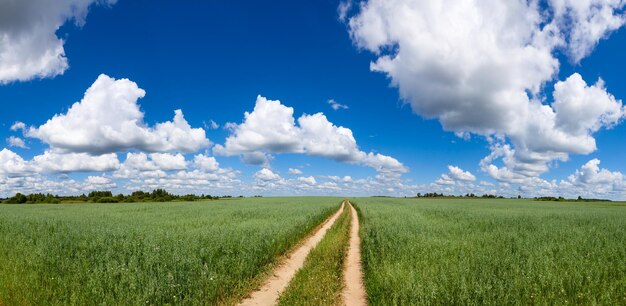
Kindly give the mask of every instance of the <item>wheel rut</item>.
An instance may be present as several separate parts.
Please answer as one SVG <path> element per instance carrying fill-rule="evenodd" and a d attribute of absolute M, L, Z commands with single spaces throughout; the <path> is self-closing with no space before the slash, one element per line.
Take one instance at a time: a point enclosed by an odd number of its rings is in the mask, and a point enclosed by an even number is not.
<path fill-rule="evenodd" d="M 312 235 L 308 237 L 293 251 L 287 255 L 287 259 L 280 263 L 265 281 L 260 289 L 251 293 L 250 296 L 241 301 L 239 305 L 275 305 L 281 293 L 285 290 L 289 283 L 296 273 L 304 264 L 306 258 L 309 253 L 322 239 L 328 230 L 335 222 L 342 213 L 347 201 L 344 201 L 338 211 L 328 218 L 318 230 Z"/>
<path fill-rule="evenodd" d="M 345 286 L 342 295 L 344 304 L 349 306 L 358 305 L 367 305 L 367 299 L 363 279 L 361 259 L 361 242 L 359 234 L 359 225 L 358 214 L 356 210 L 350 202 L 346 201 L 350 208 L 352 218 L 348 251 L 345 261 L 344 280 L 344 284 Z"/>

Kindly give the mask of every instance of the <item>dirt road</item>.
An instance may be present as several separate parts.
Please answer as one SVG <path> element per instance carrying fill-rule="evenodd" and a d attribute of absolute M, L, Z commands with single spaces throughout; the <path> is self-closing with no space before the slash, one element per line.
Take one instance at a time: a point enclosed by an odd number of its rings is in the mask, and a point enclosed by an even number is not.
<path fill-rule="evenodd" d="M 344 279 L 345 285 L 344 289 L 342 293 L 344 303 L 349 306 L 358 305 L 367 305 L 366 293 L 363 282 L 360 246 L 361 243 L 359 235 L 359 224 L 358 215 L 356 210 L 348 200 L 352 216 L 352 223 L 350 231 L 350 236 L 348 252 L 345 263 Z"/>
<path fill-rule="evenodd" d="M 254 292 L 247 298 L 242 301 L 239 305 L 276 305 L 280 294 L 285 290 L 289 283 L 296 273 L 304 264 L 306 258 L 309 253 L 322 239 L 328 230 L 335 222 L 342 212 L 347 201 L 344 201 L 338 211 L 334 214 L 311 236 L 307 238 L 298 248 L 288 255 L 286 260 L 277 267 L 259 290 Z"/>

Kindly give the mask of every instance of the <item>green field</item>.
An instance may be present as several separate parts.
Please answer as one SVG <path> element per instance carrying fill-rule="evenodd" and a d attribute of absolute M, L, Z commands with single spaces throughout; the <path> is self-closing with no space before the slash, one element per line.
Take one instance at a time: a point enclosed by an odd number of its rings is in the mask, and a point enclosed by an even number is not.
<path fill-rule="evenodd" d="M 295 244 L 339 207 L 341 198 L 300 198 L 262 198 L 183 203 L 83 204 L 75 205 L 0 205 L 0 305 L 66 305 L 103 304 L 114 305 L 209 304 L 232 302 L 249 292 L 280 255 Z"/>
<path fill-rule="evenodd" d="M 259 285 L 277 260 L 338 208 L 342 198 L 255 198 L 183 203 L 0 205 L 0 305 L 167 304 L 208 305 L 235 303 Z M 363 268 L 370 305 L 398 305 L 537 304 L 626 305 L 626 203 L 608 202 L 537 202 L 529 200 L 487 199 L 426 199 L 360 198 L 353 201 L 359 212 L 361 227 Z M 306 262 L 280 298 L 283 305 L 339 304 L 346 244 L 348 240 L 349 214 L 344 213 L 308 257 Z"/>
<path fill-rule="evenodd" d="M 457 305 L 545 304 L 626 305 L 626 203 L 558 203 L 523 200 L 435 199 L 400 199 L 362 198 L 355 201 L 360 217 L 365 280 L 369 300 L 372 305 L 397 305 L 420 304 Z"/>

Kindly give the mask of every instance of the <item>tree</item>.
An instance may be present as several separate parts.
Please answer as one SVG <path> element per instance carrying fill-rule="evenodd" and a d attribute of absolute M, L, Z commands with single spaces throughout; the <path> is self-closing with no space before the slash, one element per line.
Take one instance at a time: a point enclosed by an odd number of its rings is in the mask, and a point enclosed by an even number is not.
<path fill-rule="evenodd" d="M 15 193 L 17 194 L 13 197 L 9 198 L 6 202 L 6 203 L 13 204 L 22 204 L 27 202 L 27 197 L 24 195 L 20 193 Z"/>

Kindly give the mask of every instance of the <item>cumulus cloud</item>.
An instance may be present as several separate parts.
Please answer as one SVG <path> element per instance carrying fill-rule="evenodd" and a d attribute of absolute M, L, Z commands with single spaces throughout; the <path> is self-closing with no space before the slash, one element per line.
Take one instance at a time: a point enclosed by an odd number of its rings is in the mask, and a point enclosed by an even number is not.
<path fill-rule="evenodd" d="M 150 153 L 150 158 L 159 169 L 168 171 L 169 170 L 183 170 L 187 168 L 187 163 L 184 156 L 180 153 L 176 154 L 160 153 Z"/>
<path fill-rule="evenodd" d="M 333 99 L 329 99 L 328 102 L 332 109 L 336 111 L 340 109 L 349 109 L 349 107 L 347 105 L 338 103 L 338 102 Z"/>
<path fill-rule="evenodd" d="M 44 154 L 35 156 L 32 162 L 34 168 L 38 170 L 38 172 L 87 172 L 96 171 L 101 172 L 112 171 L 118 169 L 120 165 L 117 155 L 113 153 L 96 156 L 92 156 L 85 153 L 58 153 L 47 149 Z"/>
<path fill-rule="evenodd" d="M 352 8 L 353 4 L 352 0 L 346 0 L 348 1 L 344 1 L 340 2 L 337 10 L 338 18 L 340 21 L 345 22 L 347 18 L 348 14 L 348 13 Z"/>
<path fill-rule="evenodd" d="M 363 165 L 371 167 L 380 172 L 403 174 L 408 171 L 406 167 L 394 158 L 377 153 L 366 153 L 360 150 L 350 129 L 332 124 L 323 113 L 317 113 L 312 115 L 304 114 L 295 121 L 293 108 L 285 106 L 279 101 L 269 100 L 259 95 L 252 113 L 245 112 L 244 122 L 233 126 L 232 133 L 226 140 L 224 146 L 218 144 L 214 148 L 214 153 L 224 155 L 242 155 L 245 162 L 249 155 L 257 157 L 255 164 L 261 164 L 267 165 L 267 154 L 290 153 L 298 153 L 322 157 L 338 161 Z"/>
<path fill-rule="evenodd" d="M 449 177 L 450 177 L 455 180 L 460 181 L 472 182 L 476 180 L 476 178 L 473 174 L 468 171 L 464 171 L 460 168 L 455 166 L 448 165 L 449 173 Z"/>
<path fill-rule="evenodd" d="M 601 39 L 606 38 L 611 32 L 616 30 L 623 26 L 626 20 L 624 14 L 624 8 L 626 1 L 620 0 L 550 0 L 549 2 L 553 12 L 554 22 L 561 31 L 565 41 L 565 48 L 571 60 L 576 63 L 591 53 L 593 49 Z"/>
<path fill-rule="evenodd" d="M 275 181 L 280 180 L 282 179 L 280 175 L 267 168 L 263 168 L 255 173 L 253 176 L 256 180 L 265 181 Z"/>
<path fill-rule="evenodd" d="M 84 188 L 87 190 L 109 190 L 113 189 L 117 187 L 117 185 L 112 179 L 108 177 L 98 176 L 89 176 L 85 179 L 84 184 Z"/>
<path fill-rule="evenodd" d="M 462 170 L 461 168 L 455 166 L 449 165 L 448 168 L 449 172 L 441 175 L 435 182 L 435 184 L 442 185 L 449 185 L 462 184 L 474 182 L 476 178 L 471 172 Z"/>
<path fill-rule="evenodd" d="M 272 158 L 273 157 L 269 154 L 259 151 L 254 151 L 252 152 L 242 153 L 241 156 L 241 161 L 245 163 L 246 164 L 267 167 L 269 167 L 269 163 Z M 219 145 L 215 147 L 218 149 L 218 153 L 222 152 L 224 151 L 219 150 L 221 147 L 220 148 Z"/>
<path fill-rule="evenodd" d="M 289 168 L 288 171 L 291 174 L 297 175 L 302 174 L 302 171 L 296 168 Z"/>
<path fill-rule="evenodd" d="M 553 95 L 555 100 L 552 104 L 555 115 L 555 127 L 574 135 L 581 135 L 586 138 L 592 138 L 590 134 L 597 131 L 603 127 L 611 127 L 618 123 L 624 116 L 626 109 L 622 107 L 622 102 L 615 99 L 612 95 L 607 92 L 602 79 L 598 80 L 595 85 L 589 86 L 585 82 L 577 72 L 564 81 L 556 83 Z M 590 145 L 590 149 L 585 151 L 591 151 L 595 149 L 595 145 Z M 586 142 L 592 142 L 590 139 Z"/>
<path fill-rule="evenodd" d="M 120 166 L 119 161 L 114 153 L 97 156 L 92 156 L 85 153 L 59 153 L 51 150 L 47 150 L 41 155 L 34 156 L 32 160 L 25 160 L 17 154 L 5 148 L 0 153 L 0 175 L 15 176 L 29 176 L 44 173 L 90 172 L 94 171 L 103 172 L 117 170 Z"/>
<path fill-rule="evenodd" d="M 620 172 L 615 172 L 605 169 L 599 169 L 600 160 L 596 159 L 592 159 L 585 164 L 573 174 L 571 175 L 565 180 L 561 182 L 561 188 L 571 194 L 577 194 L 585 196 L 589 195 L 593 196 L 598 195 L 604 195 L 613 193 L 626 191 L 626 177 Z"/>
<path fill-rule="evenodd" d="M 211 129 L 214 130 L 218 129 L 221 126 L 218 123 L 213 120 L 210 120 L 208 124 L 205 125 L 206 127 Z"/>
<path fill-rule="evenodd" d="M 194 164 L 196 168 L 202 170 L 206 172 L 215 172 L 215 171 L 219 170 L 219 164 L 215 158 L 211 156 L 208 156 L 203 154 L 199 154 L 194 156 Z"/>
<path fill-rule="evenodd" d="M 183 170 L 187 169 L 187 162 L 182 154 L 155 153 L 147 154 L 142 152 L 136 153 L 128 152 L 124 162 L 114 174 L 114 177 L 119 178 L 164 177 L 166 176 L 165 171 L 179 170 Z"/>
<path fill-rule="evenodd" d="M 23 139 L 13 136 L 11 136 L 6 139 L 7 143 L 10 147 L 17 147 L 21 148 L 26 149 L 28 148 Z"/>
<path fill-rule="evenodd" d="M 0 174 L 0 197 L 5 197 L 12 196 L 18 192 L 25 194 L 38 193 L 48 193 L 62 195 L 77 195 L 90 190 L 111 190 L 118 187 L 115 181 L 108 177 L 100 176 L 89 176 L 85 179 L 81 181 L 70 178 L 64 174 L 54 177 L 50 177 L 39 175 L 20 177 L 2 177 Z"/>
<path fill-rule="evenodd" d="M 14 152 L 5 148 L 0 151 L 0 176 L 6 176 L 10 177 L 27 175 L 29 173 L 33 172 L 32 167 L 20 156 Z"/>
<path fill-rule="evenodd" d="M 149 152 L 161 152 L 172 151 L 193 152 L 210 145 L 203 128 L 192 128 L 185 119 L 181 110 L 176 110 L 174 120 L 156 124 L 154 127 L 148 127 L 143 120 L 144 114 L 140 109 L 137 100 L 145 96 L 145 91 L 137 86 L 137 84 L 127 79 L 116 80 L 102 73 L 86 92 L 82 100 L 73 104 L 65 114 L 58 114 L 39 127 L 30 127 L 26 133 L 28 137 L 38 138 L 55 149 L 66 152 L 97 154 L 120 152 L 133 149 Z"/>
<path fill-rule="evenodd" d="M 126 159 L 118 170 L 113 173 L 113 177 L 119 180 L 121 185 L 127 190 L 149 190 L 157 188 L 163 188 L 169 191 L 180 194 L 191 193 L 201 193 L 222 194 L 228 192 L 240 191 L 244 189 L 238 179 L 240 172 L 229 168 L 221 168 L 214 157 L 203 154 L 195 154 L 191 160 L 185 160 L 183 155 L 179 154 L 154 153 L 148 154 L 142 152 L 136 153 L 127 153 Z"/>
<path fill-rule="evenodd" d="M 554 53 L 564 49 L 574 63 L 590 53 L 598 41 L 624 24 L 623 10 L 625 2 L 617 0 L 596 0 L 582 1 L 552 0 L 540 5 L 537 1 L 462 1 L 452 0 L 440 2 L 408 0 L 369 0 L 361 4 L 359 12 L 350 18 L 348 24 L 350 35 L 357 46 L 373 52 L 378 58 L 370 64 L 370 70 L 386 74 L 398 89 L 403 100 L 410 104 L 413 110 L 424 117 L 438 119 L 444 129 L 463 136 L 473 133 L 487 137 L 495 150 L 483 162 L 484 168 L 497 179 L 533 177 L 547 171 L 551 162 L 568 159 L 569 154 L 588 154 L 596 149 L 593 132 L 616 125 L 624 116 L 623 104 L 607 92 L 601 80 L 589 87 L 577 72 L 555 84 L 552 105 L 546 104 L 543 91 L 547 83 L 554 80 L 560 64 Z M 504 169 L 487 162 L 506 157 Z"/>
<path fill-rule="evenodd" d="M 25 123 L 18 121 L 16 121 L 10 128 L 12 131 L 25 130 L 26 128 L 26 127 Z"/>
<path fill-rule="evenodd" d="M 36 78 L 54 77 L 61 74 L 69 67 L 68 60 L 65 55 L 64 40 L 56 35 L 57 30 L 70 19 L 77 25 L 81 27 L 84 23 L 91 4 L 98 4 L 113 5 L 117 0 L 60 0 L 56 1 L 40 0 L 30 0 L 28 1 L 0 1 L 0 84 L 16 81 L 24 81 Z"/>
<path fill-rule="evenodd" d="M 299 177 L 296 179 L 300 182 L 304 183 L 308 185 L 316 185 L 317 183 L 316 179 L 312 176 L 307 176 L 309 177 Z"/>

